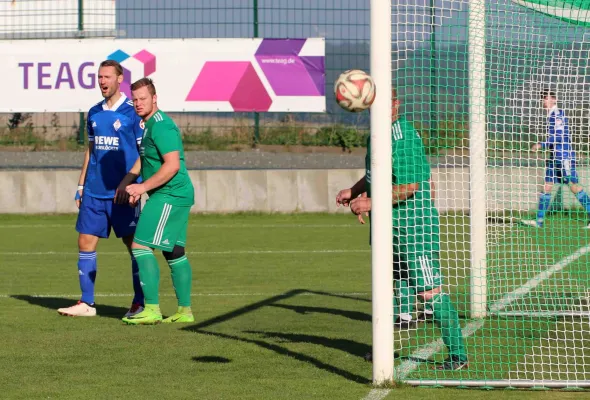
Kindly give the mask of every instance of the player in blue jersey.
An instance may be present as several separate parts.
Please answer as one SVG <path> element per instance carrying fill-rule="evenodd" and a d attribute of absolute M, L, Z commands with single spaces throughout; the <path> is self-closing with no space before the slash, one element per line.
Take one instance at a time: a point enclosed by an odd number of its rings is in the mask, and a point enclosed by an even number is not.
<path fill-rule="evenodd" d="M 76 228 L 79 234 L 78 243 L 79 250 L 78 271 L 82 296 L 78 303 L 70 307 L 57 309 L 60 314 L 70 316 L 96 316 L 94 304 L 94 287 L 97 270 L 96 249 L 99 238 L 108 238 L 112 227 L 118 238 L 122 239 L 128 250 L 131 257 L 134 296 L 131 307 L 125 316 L 131 316 L 143 311 L 143 293 L 140 285 L 137 262 L 130 251 L 140 211 L 140 206 L 132 207 L 129 203 L 125 187 L 135 181 L 137 175 L 130 173 L 139 158 L 138 148 L 143 136 L 143 122 L 136 113 L 132 103 L 120 90 L 120 85 L 123 80 L 123 69 L 117 61 L 106 60 L 99 65 L 98 80 L 103 100 L 92 107 L 89 111 L 87 119 L 87 129 L 89 145 L 86 151 L 75 198 L 79 211 Z"/>
<path fill-rule="evenodd" d="M 554 184 L 567 184 L 569 188 L 589 215 L 590 219 L 590 199 L 580 184 L 576 169 L 576 156 L 572 145 L 568 119 L 563 109 L 558 108 L 556 93 L 546 90 L 541 93 L 543 106 L 547 111 L 547 136 L 545 141 L 532 145 L 532 151 L 547 150 L 550 154 L 546 162 L 545 182 L 540 196 L 537 216 L 537 220 L 522 220 L 525 225 L 539 228 L 543 226 L 545 215 L 550 206 L 552 189 Z M 590 227 L 589 223 L 586 228 Z"/>

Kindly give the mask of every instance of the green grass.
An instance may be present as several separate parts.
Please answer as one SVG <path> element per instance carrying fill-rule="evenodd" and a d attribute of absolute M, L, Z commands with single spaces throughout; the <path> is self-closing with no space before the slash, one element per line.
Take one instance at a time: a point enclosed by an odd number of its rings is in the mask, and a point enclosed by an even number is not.
<path fill-rule="evenodd" d="M 261 215 L 193 216 L 190 224 L 188 251 L 193 268 L 195 324 L 128 327 L 119 321 L 129 304 L 131 289 L 129 260 L 120 242 L 113 238 L 100 242 L 98 251 L 97 318 L 81 319 L 60 317 L 54 309 L 72 304 L 78 297 L 76 233 L 74 229 L 75 216 L 0 216 L 0 398 L 19 399 L 54 398 L 64 399 L 149 398 L 246 399 L 361 399 L 369 395 L 372 365 L 363 358 L 371 349 L 371 283 L 368 226 L 361 226 L 349 215 Z M 569 379 L 588 377 L 590 362 L 588 326 L 576 319 L 533 319 L 493 317 L 465 341 L 472 365 L 464 372 L 437 373 L 430 367 L 445 358 L 445 352 L 438 353 L 407 376 L 412 379 L 488 379 L 564 377 L 565 363 L 569 363 Z M 443 217 L 443 267 L 465 327 L 468 321 L 468 219 L 460 214 Z M 585 394 L 566 392 L 413 388 L 401 385 L 385 398 L 422 399 L 433 395 L 440 399 L 580 399 Z M 439 330 L 432 324 L 421 324 L 414 332 L 395 332 L 398 366 L 418 349 L 439 337 Z M 588 242 L 588 233 L 575 243 L 544 239 L 540 232 L 507 228 L 500 240 L 514 243 L 514 248 L 540 242 L 561 249 L 556 259 Z M 176 310 L 168 269 L 160 255 L 162 308 L 166 315 Z M 580 277 L 585 259 L 580 259 L 562 271 Z M 527 271 L 523 277 L 512 276 L 521 284 L 531 277 Z M 554 233 L 560 223 L 549 224 L 547 232 Z M 548 365 L 551 359 L 562 361 L 562 367 Z"/>

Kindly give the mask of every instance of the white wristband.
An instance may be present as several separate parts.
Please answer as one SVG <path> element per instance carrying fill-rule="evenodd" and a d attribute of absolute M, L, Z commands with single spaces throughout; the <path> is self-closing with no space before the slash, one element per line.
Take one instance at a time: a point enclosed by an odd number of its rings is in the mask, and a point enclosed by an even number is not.
<path fill-rule="evenodd" d="M 84 189 L 84 185 L 78 185 L 78 186 L 77 190 L 80 191 L 78 190 L 83 190 Z"/>

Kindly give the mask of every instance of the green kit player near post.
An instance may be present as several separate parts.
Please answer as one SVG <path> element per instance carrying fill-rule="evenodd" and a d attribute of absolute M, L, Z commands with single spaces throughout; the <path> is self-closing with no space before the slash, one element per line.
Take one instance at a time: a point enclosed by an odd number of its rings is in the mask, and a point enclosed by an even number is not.
<path fill-rule="evenodd" d="M 449 358 L 438 368 L 446 370 L 459 370 L 468 367 L 468 362 L 457 312 L 450 300 L 450 296 L 442 291 L 442 279 L 439 256 L 440 243 L 439 217 L 431 197 L 430 170 L 421 138 L 410 122 L 398 114 L 400 103 L 393 89 L 392 96 L 392 156 L 393 160 L 392 187 L 393 246 L 394 258 L 394 274 L 395 286 L 401 300 L 396 307 L 396 313 L 408 314 L 411 310 L 412 301 L 408 298 L 412 289 L 425 303 L 425 307 L 432 310 L 434 320 L 441 329 L 443 341 L 449 350 Z M 351 210 L 362 221 L 361 215 L 371 210 L 371 149 L 370 137 L 367 144 L 366 167 L 366 175 L 349 189 L 340 190 L 336 198 L 337 205 L 350 206 Z"/>
<path fill-rule="evenodd" d="M 142 194 L 148 193 L 149 197 L 141 213 L 137 226 L 131 250 L 138 262 L 140 279 L 145 298 L 145 309 L 141 313 L 122 319 L 126 324 L 150 324 L 184 322 L 195 322 L 190 306 L 191 298 L 192 270 L 185 253 L 187 228 L 190 209 L 194 202 L 194 188 L 188 174 L 185 164 L 181 135 L 177 126 L 167 115 L 158 109 L 156 90 L 150 78 L 142 78 L 131 86 L 134 108 L 145 124 L 144 135 L 140 149 L 141 176 L 143 182 L 127 186 L 126 190 L 132 203 L 139 201 Z M 178 302 L 178 311 L 173 315 L 163 320 L 159 305 L 159 283 L 160 271 L 153 249 L 161 250 L 171 270 L 172 279 Z"/>

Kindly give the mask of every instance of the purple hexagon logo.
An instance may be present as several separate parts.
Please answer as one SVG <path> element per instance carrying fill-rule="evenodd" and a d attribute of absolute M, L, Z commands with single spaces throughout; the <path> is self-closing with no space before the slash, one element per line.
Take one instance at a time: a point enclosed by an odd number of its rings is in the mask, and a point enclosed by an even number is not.
<path fill-rule="evenodd" d="M 131 55 L 119 49 L 109 55 L 106 59 L 114 60 L 120 63 L 123 68 L 124 78 L 121 87 L 121 91 L 129 98 L 131 98 L 130 86 L 135 81 L 153 74 L 156 70 L 156 56 L 144 49 L 133 55 Z"/>

